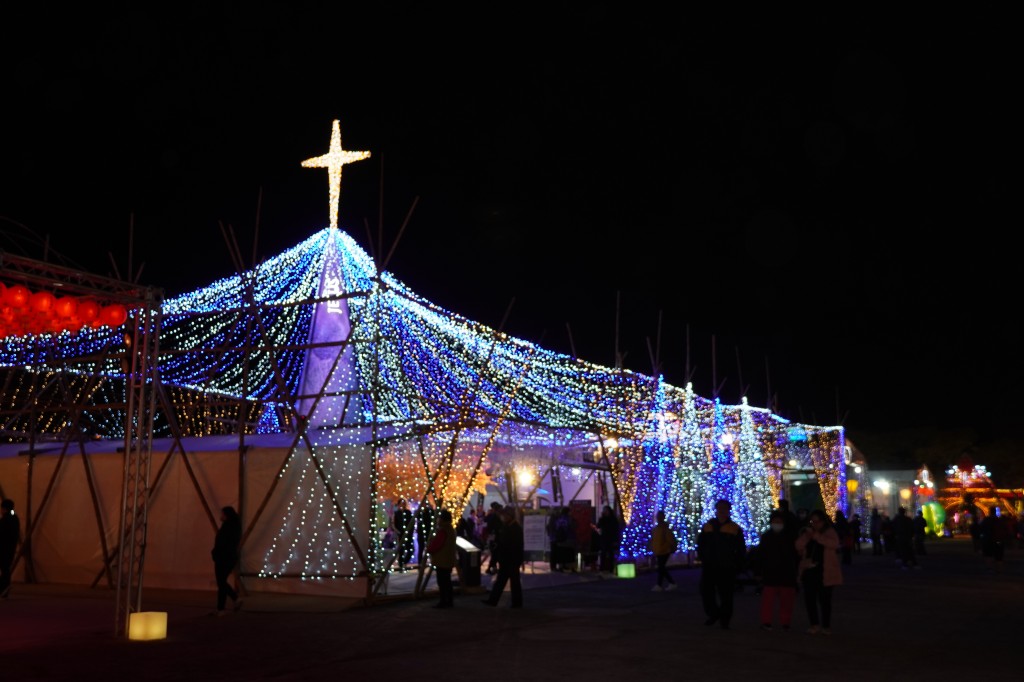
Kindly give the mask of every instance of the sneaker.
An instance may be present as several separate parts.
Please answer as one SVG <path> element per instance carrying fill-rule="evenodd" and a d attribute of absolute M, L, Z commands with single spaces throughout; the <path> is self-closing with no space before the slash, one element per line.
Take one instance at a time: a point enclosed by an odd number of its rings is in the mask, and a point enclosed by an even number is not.
<path fill-rule="evenodd" d="M 819 633 L 822 629 L 817 625 L 811 625 L 807 630 L 807 634 L 811 635 L 815 635 Z"/>
<path fill-rule="evenodd" d="M 235 600 L 233 607 L 234 612 L 238 612 L 242 609 L 243 603 L 243 599 L 239 598 L 240 599 Z"/>
<path fill-rule="evenodd" d="M 718 620 L 718 617 L 710 617 L 704 622 L 705 626 L 711 626 L 715 624 Z"/>
<path fill-rule="evenodd" d="M 832 631 L 828 628 L 824 628 L 821 630 L 821 634 L 824 635 L 828 636 L 832 635 Z"/>
<path fill-rule="evenodd" d="M 664 590 L 663 589 L 660 585 L 656 585 L 652 587 L 651 591 L 654 592 L 661 592 Z"/>
<path fill-rule="evenodd" d="M 670 583 L 669 585 L 665 587 L 665 591 L 673 591 L 677 589 L 677 584 L 673 583 Z"/>
<path fill-rule="evenodd" d="M 214 613 L 217 617 L 221 617 L 225 616 L 227 612 L 224 610 L 218 610 Z"/>
<path fill-rule="evenodd" d="M 10 590 L 10 586 L 8 586 L 1 592 L 0 593 L 0 599 L 7 599 L 9 596 Z"/>
<path fill-rule="evenodd" d="M 772 625 L 770 624 L 762 624 L 760 627 L 761 630 L 766 631 L 772 631 L 773 629 Z"/>

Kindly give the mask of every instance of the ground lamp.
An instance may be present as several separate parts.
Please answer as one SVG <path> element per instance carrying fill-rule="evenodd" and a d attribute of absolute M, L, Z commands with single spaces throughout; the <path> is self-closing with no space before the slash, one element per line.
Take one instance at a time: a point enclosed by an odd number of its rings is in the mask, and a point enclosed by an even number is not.
<path fill-rule="evenodd" d="M 636 567 L 635 563 L 618 563 L 616 566 L 616 575 L 620 578 L 636 578 Z"/>
<path fill-rule="evenodd" d="M 167 632 L 167 612 L 138 612 L 129 614 L 128 640 L 144 641 L 165 639 Z"/>

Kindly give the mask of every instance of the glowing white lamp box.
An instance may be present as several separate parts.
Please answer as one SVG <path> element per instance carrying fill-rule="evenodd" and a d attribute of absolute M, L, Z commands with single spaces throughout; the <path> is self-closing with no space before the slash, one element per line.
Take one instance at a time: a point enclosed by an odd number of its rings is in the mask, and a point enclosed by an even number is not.
<path fill-rule="evenodd" d="M 138 612 L 129 614 L 128 640 L 144 641 L 165 639 L 167 632 L 167 612 Z"/>

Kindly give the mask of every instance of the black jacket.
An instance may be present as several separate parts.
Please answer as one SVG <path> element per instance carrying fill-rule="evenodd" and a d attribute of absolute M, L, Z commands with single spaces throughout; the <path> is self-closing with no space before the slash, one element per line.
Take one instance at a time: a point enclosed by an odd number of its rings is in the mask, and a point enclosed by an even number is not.
<path fill-rule="evenodd" d="M 215 542 L 211 555 L 215 562 L 233 563 L 239 561 L 239 549 L 242 533 L 241 522 L 237 517 L 233 518 L 229 517 L 223 522 L 216 535 Z"/>
<path fill-rule="evenodd" d="M 753 553 L 753 567 L 756 575 L 760 578 L 763 585 L 785 587 L 797 587 L 798 568 L 800 556 L 795 547 L 795 537 L 786 530 L 779 532 L 769 530 L 761 535 L 758 546 Z"/>
<path fill-rule="evenodd" d="M 0 555 L 9 558 L 13 558 L 18 543 L 20 539 L 20 522 L 18 517 L 13 512 L 9 512 L 0 519 Z"/>
<path fill-rule="evenodd" d="M 706 571 L 721 571 L 727 573 L 737 573 L 744 567 L 746 556 L 746 550 L 742 530 L 732 519 L 721 524 L 717 519 L 713 518 L 703 526 L 698 537 L 697 553 L 702 565 L 702 569 Z"/>
<path fill-rule="evenodd" d="M 518 522 L 514 521 L 511 523 L 503 525 L 498 537 L 497 544 L 494 550 L 500 566 L 509 568 L 517 567 L 524 562 L 524 538 L 522 526 Z"/>

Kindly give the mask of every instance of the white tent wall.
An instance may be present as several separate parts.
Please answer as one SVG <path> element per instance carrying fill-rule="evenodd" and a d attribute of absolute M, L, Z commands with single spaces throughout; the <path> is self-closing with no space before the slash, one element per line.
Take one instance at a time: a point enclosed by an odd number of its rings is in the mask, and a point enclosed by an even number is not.
<path fill-rule="evenodd" d="M 344 555 L 338 563 L 344 570 L 344 577 L 320 579 L 292 575 L 311 568 L 309 557 L 324 553 L 314 543 L 332 535 L 337 548 L 350 548 L 347 532 L 337 516 L 307 450 L 297 448 L 268 499 L 266 495 L 284 463 L 288 449 L 251 447 L 246 451 L 241 467 L 237 451 L 192 452 L 187 455 L 199 489 L 193 483 L 180 452 L 152 454 L 143 585 L 157 588 L 215 590 L 211 552 L 216 531 L 201 501 L 205 499 L 218 526 L 221 506 L 239 506 L 239 490 L 245 491 L 241 510 L 244 530 L 254 525 L 242 548 L 241 571 L 246 591 L 365 597 L 368 586 L 361 565 L 356 557 Z M 101 535 L 81 453 L 65 455 L 36 455 L 32 464 L 32 516 L 31 556 L 35 582 L 90 585 L 100 577 L 97 587 L 113 585 L 105 576 Z M 367 552 L 370 520 L 368 448 L 344 445 L 320 456 L 322 461 L 352 463 L 332 476 L 347 483 L 334 489 L 361 551 Z M 87 454 L 108 552 L 118 547 L 124 456 L 118 453 Z M 15 500 L 25 542 L 27 532 L 29 459 L 20 456 L 0 458 L 0 482 L 5 496 Z M 283 568 L 281 577 L 258 577 L 269 557 Z M 14 580 L 26 580 L 26 559 L 23 555 L 15 569 Z M 158 482 L 156 477 L 168 456 L 172 459 Z M 116 581 L 117 561 L 111 564 L 111 581 Z M 315 506 L 316 514 L 305 514 L 304 504 Z M 314 519 L 308 524 L 295 523 L 299 519 Z M 338 450 L 352 456 L 338 458 Z"/>

